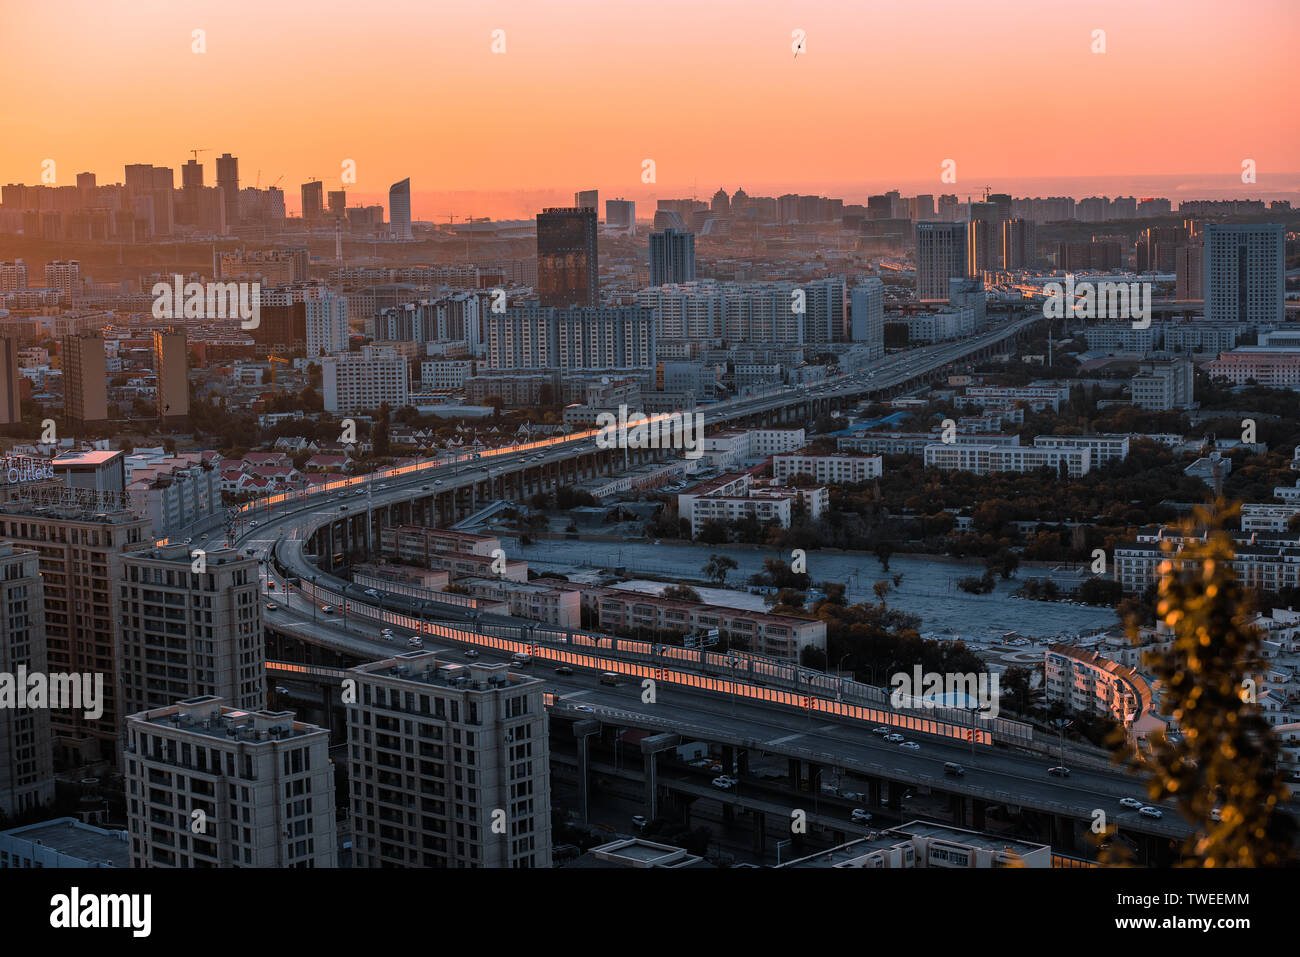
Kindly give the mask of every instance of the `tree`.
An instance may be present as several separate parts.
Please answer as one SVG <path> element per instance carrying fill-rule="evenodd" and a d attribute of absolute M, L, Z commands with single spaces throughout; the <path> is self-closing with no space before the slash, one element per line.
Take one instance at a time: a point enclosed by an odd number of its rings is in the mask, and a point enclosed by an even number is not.
<path fill-rule="evenodd" d="M 1176 722 L 1177 735 L 1152 734 L 1148 792 L 1152 799 L 1174 798 L 1182 815 L 1198 829 L 1186 845 L 1188 867 L 1268 867 L 1293 863 L 1292 822 L 1281 806 L 1289 797 L 1277 769 L 1278 743 L 1262 710 L 1255 701 L 1254 682 L 1262 670 L 1261 637 L 1251 625 L 1249 601 L 1230 564 L 1235 550 L 1224 524 L 1239 512 L 1219 499 L 1212 508 L 1198 508 L 1186 529 L 1192 541 L 1173 560 L 1161 563 L 1156 614 L 1175 632 L 1169 651 L 1152 655 L 1150 667 L 1163 683 L 1161 710 Z M 1136 765 L 1133 750 L 1117 739 L 1121 756 Z M 1214 821 L 1210 815 L 1219 801 L 1221 821 Z M 1192 532 L 1205 530 L 1205 539 L 1199 542 Z M 1172 553 L 1175 543 L 1167 541 L 1162 547 Z"/>
<path fill-rule="evenodd" d="M 873 591 L 879 601 L 883 602 L 891 589 L 891 585 L 889 581 L 878 581 L 873 584 Z"/>
<path fill-rule="evenodd" d="M 728 572 L 737 568 L 738 566 L 734 559 L 724 555 L 711 554 L 707 563 L 703 566 L 702 570 L 707 578 L 720 586 L 725 583 Z"/>
<path fill-rule="evenodd" d="M 894 551 L 893 546 L 886 542 L 881 542 L 875 546 L 874 553 L 880 563 L 882 571 L 888 572 L 890 559 Z"/>
<path fill-rule="evenodd" d="M 660 597 L 674 600 L 694 602 L 701 602 L 701 597 L 697 591 L 688 585 L 682 584 L 674 584 L 666 587 L 660 593 Z"/>

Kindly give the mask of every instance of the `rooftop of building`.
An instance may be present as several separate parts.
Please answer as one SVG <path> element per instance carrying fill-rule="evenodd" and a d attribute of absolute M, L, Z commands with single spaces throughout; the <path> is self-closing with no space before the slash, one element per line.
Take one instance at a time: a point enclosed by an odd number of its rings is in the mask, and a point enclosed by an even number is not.
<path fill-rule="evenodd" d="M 87 863 L 103 863 L 119 868 L 129 868 L 131 864 L 130 845 L 126 831 L 104 829 L 83 823 L 73 817 L 63 817 L 2 831 L 3 836 L 26 840 Z"/>
<path fill-rule="evenodd" d="M 121 457 L 125 454 L 118 450 L 72 450 L 57 455 L 51 460 L 51 464 L 60 467 L 94 467 L 102 465 Z"/>
<path fill-rule="evenodd" d="M 161 727 L 168 727 L 216 739 L 255 743 L 304 737 L 314 733 L 327 733 L 325 729 L 303 722 L 296 721 L 294 712 L 250 711 L 228 707 L 219 696 L 205 695 L 178 701 L 170 706 L 137 713 L 128 717 L 128 722 L 138 722 Z"/>
<path fill-rule="evenodd" d="M 419 685 L 461 690 L 486 691 L 507 687 L 516 688 L 532 684 L 540 684 L 540 680 L 530 676 L 511 672 L 507 664 L 452 661 L 446 652 L 437 652 L 430 650 L 418 650 L 362 665 L 350 670 L 354 673 Z"/>

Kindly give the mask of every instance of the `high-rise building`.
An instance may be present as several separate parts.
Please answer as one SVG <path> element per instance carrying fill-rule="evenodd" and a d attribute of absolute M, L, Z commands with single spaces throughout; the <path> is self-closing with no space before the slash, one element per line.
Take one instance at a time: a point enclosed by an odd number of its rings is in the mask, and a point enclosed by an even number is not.
<path fill-rule="evenodd" d="M 329 736 L 325 729 L 295 720 L 292 712 L 251 711 L 230 706 L 213 696 L 201 696 L 128 716 L 122 762 L 133 867 L 329 868 L 337 866 L 334 773 L 328 754 Z"/>
<path fill-rule="evenodd" d="M 589 209 L 599 212 L 599 207 L 598 190 L 584 190 L 575 192 L 574 207 L 581 209 Z"/>
<path fill-rule="evenodd" d="M 73 428 L 91 424 L 101 424 L 108 421 L 106 357 L 104 339 L 98 333 L 83 333 L 63 338 L 62 343 L 62 357 L 65 417 Z"/>
<path fill-rule="evenodd" d="M 574 208 L 548 208 L 537 215 L 538 290 L 542 307 L 594 306 L 598 305 L 598 260 L 596 215 L 594 210 Z"/>
<path fill-rule="evenodd" d="M 207 695 L 220 697 L 239 710 L 260 711 L 267 707 L 265 657 L 257 560 L 229 547 L 192 555 L 189 547 L 178 543 L 124 555 L 120 588 L 121 625 L 119 671 L 122 713 L 127 715 L 175 704 L 178 700 Z"/>
<path fill-rule="evenodd" d="M 327 197 L 328 207 L 330 216 L 336 219 L 341 219 L 345 217 L 346 209 L 346 191 L 342 189 L 327 192 Z"/>
<path fill-rule="evenodd" d="M 189 405 L 189 360 L 187 334 L 184 328 L 170 328 L 164 331 L 155 331 L 153 337 L 154 362 L 157 382 L 156 389 L 159 420 L 166 426 L 182 426 L 188 421 Z"/>
<path fill-rule="evenodd" d="M 227 152 L 217 158 L 217 186 L 222 192 L 225 222 L 227 226 L 235 226 L 239 221 L 238 195 L 239 191 L 238 159 Z"/>
<path fill-rule="evenodd" d="M 203 165 L 198 163 L 196 159 L 190 159 L 182 168 L 182 190 L 187 191 L 202 189 L 204 185 Z"/>
<path fill-rule="evenodd" d="M 19 343 L 17 339 L 0 333 L 0 430 L 21 423 L 21 379 L 19 371 L 18 358 Z"/>
<path fill-rule="evenodd" d="M 950 223 L 920 222 L 916 226 L 917 298 L 921 301 L 933 301 L 946 300 L 949 290 L 948 281 L 953 278 L 963 278 L 969 275 L 968 262 L 967 223 Z"/>
<path fill-rule="evenodd" d="M 853 342 L 867 345 L 870 359 L 881 358 L 884 354 L 883 327 L 884 323 L 883 302 L 883 283 L 878 277 L 868 277 L 852 288 L 850 303 L 851 338 Z"/>
<path fill-rule="evenodd" d="M 250 330 L 253 341 L 259 346 L 264 346 L 291 351 L 296 348 L 301 348 L 306 342 L 306 307 L 305 300 L 280 304 L 263 303 L 260 308 L 260 322 L 257 328 Z"/>
<path fill-rule="evenodd" d="M 1182 245 L 1175 250 L 1176 300 L 1203 300 L 1205 295 L 1204 284 L 1204 249 L 1199 245 Z"/>
<path fill-rule="evenodd" d="M 117 637 L 121 629 L 120 589 L 124 554 L 150 546 L 151 534 L 148 518 L 136 516 L 122 494 L 51 486 L 29 500 L 0 503 L 0 538 L 37 552 L 44 592 L 45 634 L 50 672 L 83 675 L 102 681 L 102 712 L 97 716 L 78 706 L 52 709 L 51 726 L 55 737 L 56 757 L 73 766 L 103 760 L 115 760 L 118 745 L 117 670 Z"/>
<path fill-rule="evenodd" d="M 343 352 L 348 349 L 350 332 L 348 314 L 348 302 L 345 297 L 328 290 L 322 290 L 321 294 L 305 298 L 305 327 L 307 357 Z"/>
<path fill-rule="evenodd" d="M 319 181 L 311 181 L 301 184 L 301 218 L 307 222 L 314 222 L 323 218 L 323 184 Z"/>
<path fill-rule="evenodd" d="M 803 293 L 804 343 L 809 344 L 843 342 L 849 339 L 850 331 L 848 326 L 849 312 L 844 277 L 838 276 L 802 283 L 797 288 Z"/>
<path fill-rule="evenodd" d="M 410 179 L 406 178 L 392 185 L 389 191 L 389 217 L 391 234 L 393 239 L 402 240 L 412 240 L 411 200 Z"/>
<path fill-rule="evenodd" d="M 1242 225 L 1208 224 L 1204 233 L 1205 318 L 1212 322 L 1238 322 L 1259 325 L 1284 322 L 1285 316 L 1285 230 L 1281 223 Z"/>
<path fill-rule="evenodd" d="M 22 674 L 42 676 L 49 675 L 45 628 L 44 592 L 36 552 L 19 548 L 7 541 L 0 541 L 0 606 L 5 612 L 0 618 L 0 674 L 15 676 Z M 48 707 L 7 707 L 0 707 L 0 813 L 13 817 L 52 803 L 54 796 L 54 776 L 51 713 Z M 21 690 L 26 691 L 26 682 L 16 678 Z"/>
<path fill-rule="evenodd" d="M 635 202 L 620 199 L 606 200 L 606 226 L 619 228 L 631 232 L 635 230 Z"/>
<path fill-rule="evenodd" d="M 667 283 L 679 283 L 695 281 L 695 234 L 687 232 L 679 232 L 674 229 L 668 229 L 660 233 L 651 233 L 650 238 L 650 286 L 658 286 Z"/>
<path fill-rule="evenodd" d="M 551 841 L 548 725 L 540 679 L 510 671 L 507 664 L 460 663 L 423 650 L 363 665 L 348 672 L 357 682 L 357 701 L 348 707 L 348 721 L 354 862 L 357 867 L 448 867 L 550 868 Z"/>

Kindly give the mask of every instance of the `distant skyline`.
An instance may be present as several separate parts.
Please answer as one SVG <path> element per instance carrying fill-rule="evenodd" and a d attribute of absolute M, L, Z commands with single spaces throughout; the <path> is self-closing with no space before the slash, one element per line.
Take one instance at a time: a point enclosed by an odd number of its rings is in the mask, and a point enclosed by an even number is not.
<path fill-rule="evenodd" d="M 1300 25 L 1300 6 L 1289 0 L 1250 0 L 1230 8 L 1209 0 L 1188 0 L 1174 9 L 1144 0 L 1102 0 L 1083 10 L 1018 0 L 984 3 L 950 0 L 886 10 L 853 3 L 709 5 L 667 0 L 651 8 L 575 0 L 562 5 L 488 1 L 458 10 L 407 2 L 135 3 L 128 19 L 87 0 L 66 0 L 52 17 L 47 3 L 12 0 L 0 7 L 0 34 L 27 39 L 8 46 L 0 71 L 6 89 L 28 91 L 2 108 L 7 147 L 0 156 L 0 182 L 39 183 L 42 161 L 54 158 L 60 185 L 86 169 L 113 183 L 130 162 L 181 167 L 196 147 L 209 185 L 215 181 L 215 157 L 226 150 L 240 158 L 240 186 L 279 182 L 295 212 L 299 184 L 315 176 L 336 190 L 344 160 L 357 163 L 349 202 L 385 203 L 389 185 L 411 176 L 414 220 L 446 222 L 448 215 L 520 219 L 585 187 L 647 204 L 651 197 L 710 196 L 720 186 L 757 193 L 818 192 L 856 201 L 881 188 L 977 196 L 985 184 L 1021 195 L 1104 193 L 1103 179 L 1136 196 L 1149 182 L 1152 195 L 1220 197 L 1285 198 L 1300 192 L 1300 141 L 1287 53 Z M 1257 162 L 1257 184 L 1240 183 L 1242 160 Z M 957 183 L 940 182 L 940 163 L 957 162 Z M 641 182 L 642 160 L 655 160 L 657 183 Z M 805 52 L 793 56 L 791 32 L 806 30 Z M 493 30 L 505 30 L 505 54 L 491 52 Z M 1106 30 L 1106 53 L 1091 53 L 1096 29 Z M 203 29 L 206 53 L 192 53 L 194 29 Z"/>

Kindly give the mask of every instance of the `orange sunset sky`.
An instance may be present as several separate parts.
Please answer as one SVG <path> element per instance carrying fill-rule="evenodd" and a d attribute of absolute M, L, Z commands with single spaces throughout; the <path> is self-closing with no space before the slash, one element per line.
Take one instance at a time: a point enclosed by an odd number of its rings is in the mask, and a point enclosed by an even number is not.
<path fill-rule="evenodd" d="M 1058 2 L 1051 0 L 869 2 L 530 0 L 519 2 L 185 0 L 2 0 L 0 182 L 39 183 L 42 160 L 55 158 L 59 185 L 90 169 L 102 183 L 119 182 L 128 162 L 180 167 L 198 147 L 209 186 L 221 151 L 239 156 L 241 186 L 280 181 L 291 213 L 299 208 L 298 184 L 313 176 L 337 189 L 343 160 L 356 160 L 357 180 L 348 201 L 385 202 L 389 183 L 410 175 L 417 220 L 464 214 L 518 217 L 585 187 L 640 201 L 744 186 L 750 193 L 819 192 L 855 199 L 894 185 L 910 191 L 978 193 L 986 183 L 1025 196 L 1024 180 L 1069 182 L 1116 176 L 1111 193 L 1126 192 L 1123 178 L 1171 177 L 1168 196 L 1185 176 L 1249 196 L 1294 194 L 1300 179 L 1295 62 L 1300 12 L 1297 0 Z M 1249 157 L 1258 165 L 1258 186 L 1240 185 L 1241 163 Z M 957 186 L 939 182 L 940 163 L 957 160 Z M 640 182 L 645 157 L 657 163 L 657 183 Z M 206 53 L 191 52 L 194 29 L 206 30 Z M 1106 53 L 1091 53 L 1095 29 L 1106 30 Z M 806 30 L 806 50 L 794 57 L 791 33 Z M 495 29 L 505 30 L 506 53 L 490 50 Z"/>

